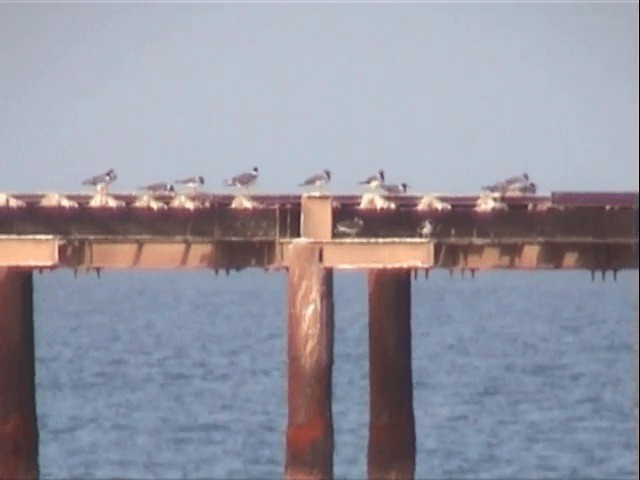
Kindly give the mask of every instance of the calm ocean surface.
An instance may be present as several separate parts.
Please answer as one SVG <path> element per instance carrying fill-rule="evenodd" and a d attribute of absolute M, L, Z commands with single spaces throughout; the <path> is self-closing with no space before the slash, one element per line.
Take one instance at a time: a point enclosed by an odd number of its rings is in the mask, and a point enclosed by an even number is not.
<path fill-rule="evenodd" d="M 280 478 L 283 470 L 283 431 L 286 419 L 285 346 L 285 274 L 251 270 L 224 276 L 206 272 L 108 272 L 74 277 L 68 270 L 35 276 L 37 399 L 40 433 L 40 462 L 42 478 Z M 437 272 L 412 284 L 414 393 L 417 437 L 417 478 L 634 478 L 636 469 L 636 383 L 637 272 L 620 273 L 617 281 L 591 282 L 588 272 L 484 273 L 472 280 Z M 366 278 L 362 273 L 337 273 L 335 280 L 335 363 L 334 372 L 335 478 L 365 478 L 368 413 L 368 352 Z"/>

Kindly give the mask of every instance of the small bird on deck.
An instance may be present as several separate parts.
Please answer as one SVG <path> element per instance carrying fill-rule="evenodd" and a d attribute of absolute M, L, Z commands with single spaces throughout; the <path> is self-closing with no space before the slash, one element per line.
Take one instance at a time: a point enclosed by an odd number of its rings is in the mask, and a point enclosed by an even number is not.
<path fill-rule="evenodd" d="M 323 187 L 329 183 L 331 179 L 331 174 L 330 170 L 326 169 L 319 173 L 318 173 L 309 177 L 303 182 L 298 185 L 300 187 Z"/>
<path fill-rule="evenodd" d="M 537 190 L 536 184 L 530 181 L 527 173 L 523 173 L 522 175 L 508 178 L 495 184 L 482 187 L 482 190 L 491 193 L 506 195 L 516 195 L 535 194 Z"/>
<path fill-rule="evenodd" d="M 409 187 L 410 186 L 406 183 L 403 182 L 399 184 L 382 184 L 381 187 L 386 193 L 391 194 L 406 194 Z"/>
<path fill-rule="evenodd" d="M 196 176 L 175 180 L 174 183 L 178 184 L 183 185 L 190 191 L 195 193 L 196 191 L 204 185 L 205 181 L 203 176 L 199 175 L 200 176 Z"/>
<path fill-rule="evenodd" d="M 418 229 L 418 234 L 419 232 L 420 236 L 425 238 L 430 236 L 433 232 L 433 227 L 432 223 L 428 220 L 425 220 L 425 221 L 421 223 Z"/>
<path fill-rule="evenodd" d="M 501 181 L 499 181 L 491 185 L 481 187 L 483 191 L 486 191 L 492 193 L 498 193 L 503 194 L 510 189 L 516 189 L 521 188 L 529 184 L 529 176 L 527 173 L 523 173 L 522 175 L 510 177 Z"/>
<path fill-rule="evenodd" d="M 529 180 L 529 177 L 527 173 L 522 173 L 522 174 L 518 176 L 514 176 L 506 179 L 502 182 L 507 186 L 515 184 L 528 184 Z"/>
<path fill-rule="evenodd" d="M 139 188 L 152 194 L 169 194 L 175 192 L 175 188 L 171 183 L 165 182 L 160 182 L 151 184 Z"/>
<path fill-rule="evenodd" d="M 482 186 L 481 189 L 482 191 L 492 193 L 502 193 L 507 190 L 507 185 L 502 181 L 500 182 L 496 182 L 495 184 L 491 185 Z"/>
<path fill-rule="evenodd" d="M 259 171 L 258 167 L 254 167 L 250 172 L 244 172 L 224 181 L 224 186 L 234 186 L 245 189 L 249 189 L 251 187 L 256 183 Z"/>
<path fill-rule="evenodd" d="M 517 183 L 509 185 L 504 193 L 506 195 L 535 195 L 537 191 L 537 185 L 531 181 L 526 183 Z"/>
<path fill-rule="evenodd" d="M 114 169 L 110 169 L 102 174 L 86 179 L 82 183 L 82 185 L 90 185 L 96 188 L 97 192 L 106 192 L 109 186 L 118 178 L 116 173 Z"/>
<path fill-rule="evenodd" d="M 375 175 L 372 175 L 367 178 L 358 184 L 364 185 L 368 185 L 370 188 L 375 189 L 380 187 L 384 184 L 385 178 L 384 170 L 380 169 Z"/>
<path fill-rule="evenodd" d="M 350 236 L 354 236 L 361 232 L 364 226 L 364 221 L 357 217 L 350 220 L 345 220 L 337 223 L 335 229 L 335 234 L 342 234 Z"/>

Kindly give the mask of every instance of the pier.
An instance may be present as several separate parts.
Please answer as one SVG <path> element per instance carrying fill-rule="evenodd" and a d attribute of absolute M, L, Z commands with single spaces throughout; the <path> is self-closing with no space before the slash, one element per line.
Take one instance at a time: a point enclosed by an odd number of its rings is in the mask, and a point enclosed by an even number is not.
<path fill-rule="evenodd" d="M 288 414 L 283 440 L 285 447 L 284 479 L 333 478 L 332 374 L 334 325 L 333 270 L 358 269 L 368 274 L 370 395 L 368 457 L 369 478 L 414 478 L 416 452 L 411 351 L 411 278 L 440 269 L 472 275 L 488 269 L 547 270 L 581 269 L 589 279 L 615 279 L 619 270 L 638 269 L 638 192 L 555 192 L 547 196 L 487 197 L 483 196 L 429 195 L 254 195 L 249 198 L 199 193 L 191 198 L 159 196 L 143 201 L 134 194 L 112 194 L 101 199 L 83 194 L 55 195 L 25 194 L 0 197 L 0 478 L 36 478 L 38 474 L 38 434 L 35 398 L 33 272 L 67 268 L 80 273 L 119 269 L 210 269 L 218 275 L 253 267 L 288 274 L 287 370 Z"/>

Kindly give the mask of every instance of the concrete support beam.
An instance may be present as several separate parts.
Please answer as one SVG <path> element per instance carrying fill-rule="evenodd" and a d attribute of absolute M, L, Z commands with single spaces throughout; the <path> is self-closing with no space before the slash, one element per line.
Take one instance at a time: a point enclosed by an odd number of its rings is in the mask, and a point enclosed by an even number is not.
<path fill-rule="evenodd" d="M 325 195 L 312 194 L 302 195 L 301 202 L 301 236 L 304 238 L 327 241 L 332 238 L 332 198 Z"/>
<path fill-rule="evenodd" d="M 49 237 L 10 236 L 12 237 L 0 237 L 0 268 L 10 267 L 48 268 L 57 266 L 59 261 L 58 256 L 59 243 L 57 239 Z"/>
<path fill-rule="evenodd" d="M 332 377 L 334 325 L 333 320 L 333 274 L 331 270 L 324 269 L 320 263 L 320 251 L 318 247 L 310 244 L 289 245 L 291 260 L 288 267 L 288 419 L 286 431 L 285 479 L 331 479 L 333 474 L 333 452 L 334 446 L 331 402 L 332 398 Z"/>
<path fill-rule="evenodd" d="M 322 249 L 322 264 L 326 268 L 351 270 L 355 269 L 386 268 L 432 268 L 434 261 L 434 245 L 431 241 L 411 239 L 365 239 L 361 240 L 353 240 L 311 241 Z M 289 255 L 288 245 L 301 242 L 298 239 L 291 242 L 282 242 L 281 262 L 286 266 L 289 262 Z"/>
<path fill-rule="evenodd" d="M 416 448 L 411 357 L 411 288 L 410 271 L 406 269 L 373 269 L 368 272 L 369 316 L 370 404 L 370 417 L 368 451 L 368 478 L 373 479 L 414 479 Z"/>
<path fill-rule="evenodd" d="M 33 278 L 30 270 L 0 268 L 0 479 L 38 478 L 38 434 L 35 401 L 34 332 L 33 323 Z"/>

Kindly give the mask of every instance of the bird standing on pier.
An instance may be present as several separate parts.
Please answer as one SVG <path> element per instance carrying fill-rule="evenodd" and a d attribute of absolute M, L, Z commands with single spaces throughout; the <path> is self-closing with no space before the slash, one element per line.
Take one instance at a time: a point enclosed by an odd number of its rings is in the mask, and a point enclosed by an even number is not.
<path fill-rule="evenodd" d="M 512 195 L 535 194 L 537 189 L 536 184 L 529 181 L 529 177 L 527 173 L 523 173 L 522 175 L 511 177 L 491 185 L 483 186 L 481 190 L 491 193 L 506 195 Z"/>
<path fill-rule="evenodd" d="M 502 193 L 506 190 L 507 186 L 506 185 L 502 180 L 501 182 L 497 182 L 492 185 L 481 186 L 481 191 L 492 193 Z"/>
<path fill-rule="evenodd" d="M 406 194 L 409 187 L 410 186 L 406 183 L 403 182 L 399 184 L 382 184 L 381 188 L 386 192 L 389 194 Z"/>
<path fill-rule="evenodd" d="M 364 226 L 364 221 L 360 218 L 356 217 L 349 220 L 345 220 L 337 223 L 335 228 L 334 233 L 339 234 L 350 236 L 355 236 L 361 232 Z"/>
<path fill-rule="evenodd" d="M 517 184 L 527 184 L 529 181 L 529 177 L 527 173 L 523 173 L 523 174 L 505 179 L 503 182 L 506 186 Z"/>
<path fill-rule="evenodd" d="M 426 237 L 430 237 L 433 232 L 433 225 L 428 219 L 423 222 L 420 225 L 418 229 L 418 234 L 419 232 L 420 236 L 426 238 Z"/>
<path fill-rule="evenodd" d="M 109 169 L 109 170 L 102 174 L 86 179 L 82 183 L 82 185 L 90 185 L 96 188 L 97 192 L 102 193 L 106 192 L 111 184 L 117 179 L 117 175 L 113 169 Z"/>
<path fill-rule="evenodd" d="M 182 179 L 175 180 L 174 183 L 184 185 L 187 189 L 189 191 L 194 193 L 198 191 L 198 189 L 204 185 L 205 181 L 203 176 L 199 175 L 200 176 L 195 176 Z"/>
<path fill-rule="evenodd" d="M 250 172 L 241 173 L 231 178 L 224 181 L 224 186 L 234 186 L 245 189 L 249 189 L 251 187 L 256 183 L 258 175 L 258 167 L 254 167 Z"/>
<path fill-rule="evenodd" d="M 370 176 L 364 180 L 358 183 L 362 185 L 367 185 L 371 188 L 375 190 L 383 185 L 385 180 L 385 176 L 384 172 L 381 168 L 375 175 Z"/>
<path fill-rule="evenodd" d="M 320 173 L 313 175 L 309 177 L 303 182 L 298 185 L 300 187 L 307 187 L 311 186 L 316 187 L 323 187 L 330 182 L 331 178 L 331 174 L 330 170 L 326 169 Z"/>
<path fill-rule="evenodd" d="M 524 195 L 528 194 L 531 195 L 535 195 L 537 190 L 536 184 L 532 182 L 525 183 L 517 183 L 509 185 L 504 193 L 506 195 Z"/>
<path fill-rule="evenodd" d="M 167 194 L 174 193 L 175 189 L 173 185 L 169 183 L 165 182 L 159 182 L 155 183 L 139 188 L 152 194 Z"/>

